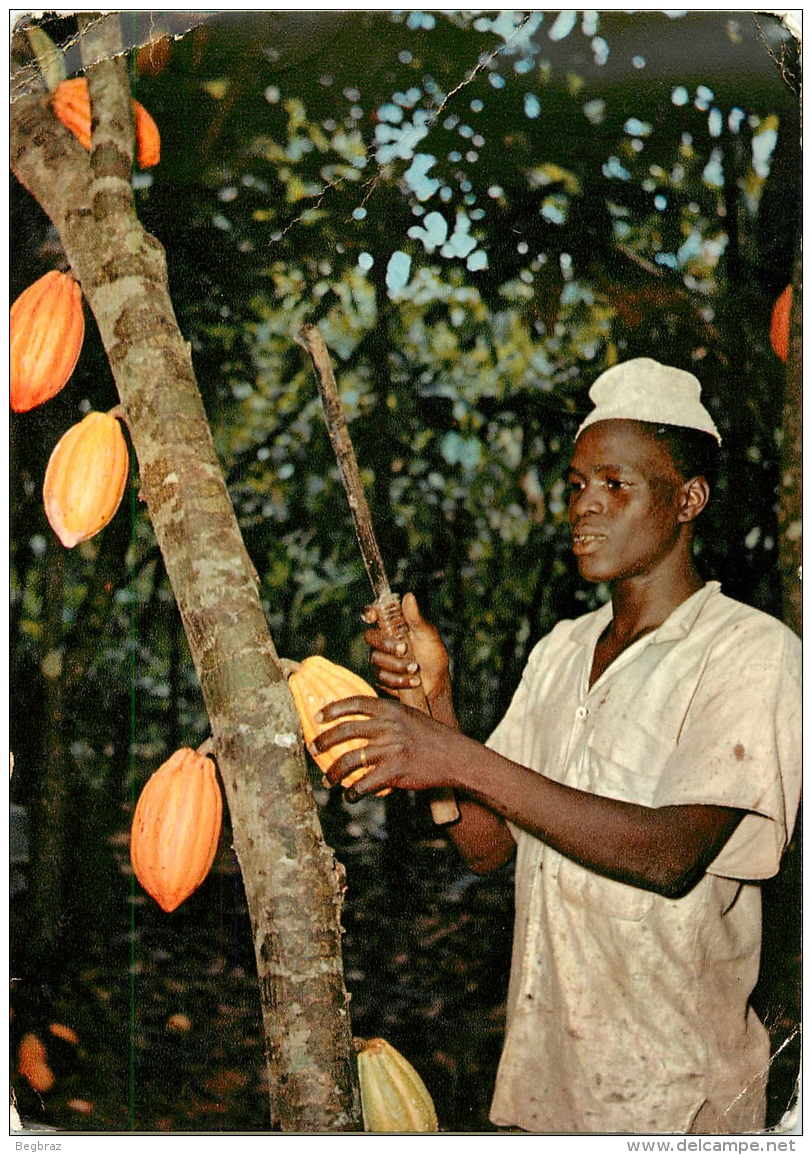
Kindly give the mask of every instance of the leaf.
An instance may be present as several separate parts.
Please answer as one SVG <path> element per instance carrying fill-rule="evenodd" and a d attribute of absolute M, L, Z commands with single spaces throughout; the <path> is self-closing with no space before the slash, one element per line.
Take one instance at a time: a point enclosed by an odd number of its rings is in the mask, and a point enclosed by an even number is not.
<path fill-rule="evenodd" d="M 577 175 L 571 171 L 553 162 L 545 162 L 528 171 L 528 179 L 531 187 L 542 187 L 554 184 L 562 184 L 566 192 L 571 195 L 579 195 L 582 190 L 580 181 Z"/>
<path fill-rule="evenodd" d="M 66 79 L 67 75 L 63 52 L 39 26 L 32 25 L 26 29 L 28 39 L 37 61 L 38 68 L 49 91 L 53 92 L 59 83 Z"/>
<path fill-rule="evenodd" d="M 229 89 L 231 83 L 229 79 L 215 79 L 203 83 L 202 87 L 211 97 L 217 100 L 223 99 L 226 95 Z"/>

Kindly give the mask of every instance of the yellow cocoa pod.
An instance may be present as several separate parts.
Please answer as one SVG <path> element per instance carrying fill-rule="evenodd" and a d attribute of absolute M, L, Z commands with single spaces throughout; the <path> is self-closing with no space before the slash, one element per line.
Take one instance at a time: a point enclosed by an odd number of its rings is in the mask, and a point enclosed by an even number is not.
<path fill-rule="evenodd" d="M 440 1129 L 433 1101 L 422 1079 L 407 1059 L 384 1039 L 375 1038 L 370 1040 L 355 1040 L 364 1125 L 366 1132 L 436 1132 Z"/>
<path fill-rule="evenodd" d="M 38 279 L 18 296 L 11 308 L 9 333 L 10 401 L 11 409 L 16 412 L 26 412 L 49 400 L 61 391 L 73 373 L 83 344 L 85 325 L 81 288 L 72 276 L 53 270 Z"/>
<path fill-rule="evenodd" d="M 51 526 L 64 546 L 69 548 L 92 537 L 107 525 L 118 510 L 126 485 L 129 471 L 129 453 L 119 421 L 110 413 L 90 412 L 63 435 L 51 454 L 44 479 L 43 498 L 46 515 Z"/>
<path fill-rule="evenodd" d="M 288 685 L 298 712 L 305 742 L 308 746 L 320 734 L 334 726 L 334 722 L 317 724 L 313 718 L 321 709 L 332 702 L 359 695 L 377 697 L 376 691 L 359 676 L 342 666 L 332 662 L 320 655 L 313 655 L 298 663 L 286 660 L 284 664 L 288 672 Z M 353 739 L 335 746 L 327 753 L 312 753 L 314 760 L 325 775 L 337 759 L 347 752 L 361 748 L 367 744 L 365 739 Z M 355 771 L 342 780 L 342 786 L 348 787 L 367 773 L 369 768 L 365 767 Z M 365 717 L 361 714 L 349 716 L 344 720 Z M 388 789 L 379 793 L 383 795 L 390 793 Z"/>
<path fill-rule="evenodd" d="M 189 748 L 180 748 L 151 776 L 138 799 L 132 824 L 130 853 L 133 869 L 140 884 L 167 913 L 173 911 L 201 885 L 208 875 L 216 854 L 222 825 L 222 797 L 213 761 Z"/>
<path fill-rule="evenodd" d="M 91 110 L 88 86 L 85 76 L 62 81 L 55 89 L 51 99 L 53 111 L 66 128 L 74 135 L 82 146 L 89 150 L 91 145 Z M 138 101 L 133 100 L 136 141 L 136 161 L 140 168 L 147 168 L 156 165 L 160 159 L 160 133 L 152 117 Z"/>

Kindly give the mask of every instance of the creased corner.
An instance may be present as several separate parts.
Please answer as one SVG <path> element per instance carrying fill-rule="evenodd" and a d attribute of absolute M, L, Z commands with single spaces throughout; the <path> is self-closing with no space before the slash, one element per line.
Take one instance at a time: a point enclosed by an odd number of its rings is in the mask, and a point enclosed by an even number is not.
<path fill-rule="evenodd" d="M 802 9 L 796 10 L 770 10 L 770 14 L 778 17 L 793 37 L 797 40 L 799 45 L 802 43 Z"/>
<path fill-rule="evenodd" d="M 76 31 L 58 40 L 58 47 L 63 55 L 67 76 L 76 75 L 103 59 L 128 53 L 164 39 L 179 40 L 190 31 L 211 19 L 217 13 L 198 11 L 142 11 L 98 10 L 98 21 L 87 26 L 82 32 Z M 77 14 L 68 10 L 34 10 L 19 13 L 12 27 L 12 57 L 10 81 L 11 102 L 42 88 L 37 65 L 28 59 L 26 29 L 32 24 L 41 21 L 46 32 Z M 119 48 L 111 53 L 88 51 L 87 36 L 103 20 L 117 19 L 120 26 Z"/>

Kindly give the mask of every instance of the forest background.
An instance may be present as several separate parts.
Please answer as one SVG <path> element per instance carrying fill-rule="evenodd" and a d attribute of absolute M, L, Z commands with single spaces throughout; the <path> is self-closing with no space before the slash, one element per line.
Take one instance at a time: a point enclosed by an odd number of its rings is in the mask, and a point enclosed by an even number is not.
<path fill-rule="evenodd" d="M 755 12 L 403 12 L 129 13 L 132 89 L 161 128 L 161 165 L 133 176 L 139 219 L 166 248 L 172 294 L 278 652 L 295 660 L 318 652 L 369 677 L 359 615 L 370 597 L 311 370 L 293 335 L 303 322 L 317 322 L 330 348 L 392 586 L 413 591 L 448 643 L 462 728 L 483 740 L 507 706 L 531 644 L 558 620 L 596 607 L 608 591 L 580 583 L 569 556 L 562 475 L 590 381 L 615 361 L 644 354 L 695 370 L 723 437 L 723 475 L 697 541 L 701 569 L 733 595 L 799 627 L 800 377 L 770 347 L 771 308 L 798 265 L 801 205 L 798 42 L 780 19 Z M 250 925 L 227 820 L 214 870 L 202 889 L 166 916 L 132 879 L 127 845 L 134 801 L 150 774 L 176 747 L 200 744 L 210 730 L 181 623 L 134 477 L 121 511 L 100 536 L 66 552 L 45 521 L 40 493 L 47 458 L 62 432 L 86 412 L 118 403 L 109 366 L 92 322 L 71 384 L 46 407 L 12 418 L 10 434 L 12 852 L 10 934 L 12 1049 L 28 1030 L 46 1039 L 57 1080 L 45 1095 L 11 1072 L 22 1116 L 70 1131 L 262 1131 L 268 1124 L 261 1023 Z M 484 1131 L 503 1025 L 512 909 L 510 870 L 483 878 L 467 874 L 416 796 L 398 794 L 349 806 L 310 769 L 325 838 L 346 868 L 344 963 L 355 1035 L 388 1037 L 422 1072 L 447 1131 Z M 769 1119 L 777 1124 L 792 1100 L 799 1062 L 800 854 L 797 834 L 779 878 L 765 886 L 765 952 L 756 1001 L 774 1040 Z M 11 180 L 11 298 L 61 260 L 54 232 L 31 196 Z M 66 17 L 43 24 L 56 42 L 71 45 L 76 24 Z M 12 60 L 12 94 L 25 84 L 27 60 Z M 53 1022 L 69 1025 L 79 1044 L 51 1032 Z"/>

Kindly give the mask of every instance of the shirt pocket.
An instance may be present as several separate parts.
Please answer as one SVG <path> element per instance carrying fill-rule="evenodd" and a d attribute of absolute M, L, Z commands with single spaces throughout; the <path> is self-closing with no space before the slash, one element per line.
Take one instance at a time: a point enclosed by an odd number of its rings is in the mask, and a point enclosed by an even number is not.
<path fill-rule="evenodd" d="M 583 766 L 579 778 L 579 786 L 591 793 L 648 806 L 653 806 L 659 784 L 669 759 L 675 748 L 674 744 L 651 732 L 629 717 L 622 717 L 612 726 L 612 731 L 598 730 L 587 737 Z"/>
<path fill-rule="evenodd" d="M 589 736 L 584 753 L 584 763 L 579 779 L 580 788 L 595 794 L 642 805 L 652 805 L 660 779 L 672 749 L 672 744 L 651 733 L 629 718 L 619 719 L 612 733 L 598 732 Z M 559 865 L 558 886 L 561 894 L 567 901 L 587 908 L 606 917 L 633 922 L 641 921 L 651 908 L 654 900 L 653 892 L 599 875 L 566 858 L 562 858 Z"/>
<path fill-rule="evenodd" d="M 559 868 L 557 883 L 561 897 L 569 903 L 586 908 L 606 918 L 639 923 L 646 916 L 653 904 L 653 893 L 597 874 L 566 858 L 562 858 Z"/>

